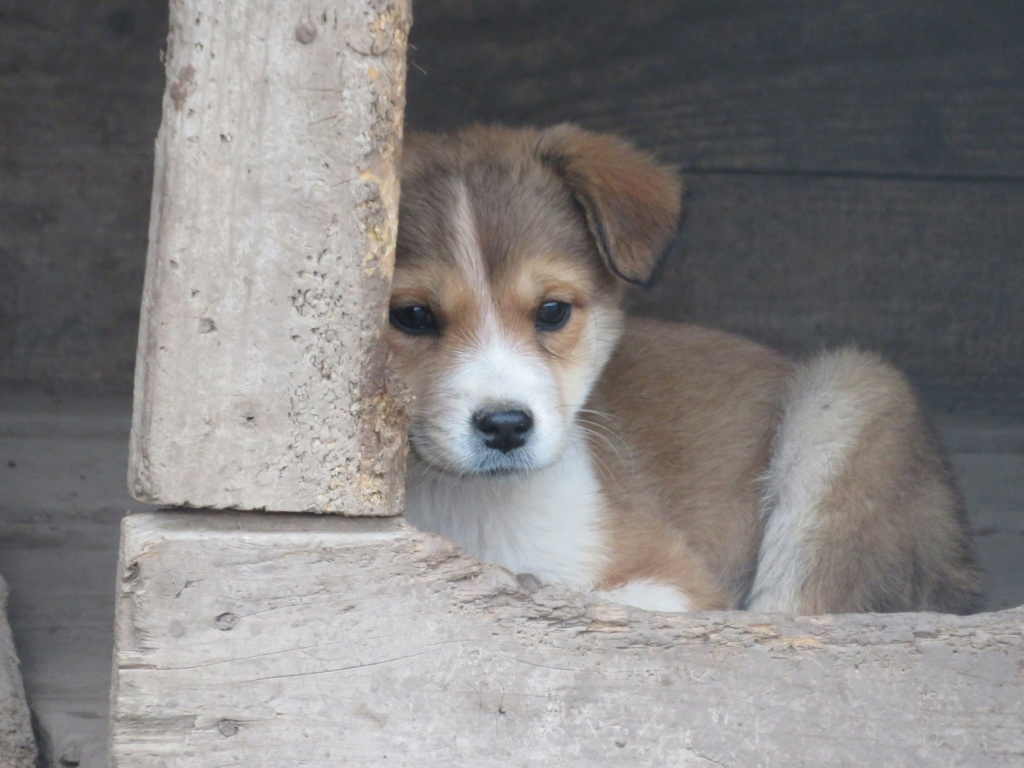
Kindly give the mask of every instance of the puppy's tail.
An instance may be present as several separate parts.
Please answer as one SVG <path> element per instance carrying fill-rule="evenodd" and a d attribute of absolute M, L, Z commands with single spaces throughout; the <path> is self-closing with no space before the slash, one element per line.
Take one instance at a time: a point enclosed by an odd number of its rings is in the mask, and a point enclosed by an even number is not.
<path fill-rule="evenodd" d="M 977 601 L 979 577 L 962 503 L 945 459 L 904 376 L 876 356 L 849 348 L 822 355 L 798 367 L 788 389 L 764 480 L 763 497 L 764 531 L 756 575 L 747 603 L 750 610 L 799 614 L 876 611 L 929 610 L 968 613 Z"/>

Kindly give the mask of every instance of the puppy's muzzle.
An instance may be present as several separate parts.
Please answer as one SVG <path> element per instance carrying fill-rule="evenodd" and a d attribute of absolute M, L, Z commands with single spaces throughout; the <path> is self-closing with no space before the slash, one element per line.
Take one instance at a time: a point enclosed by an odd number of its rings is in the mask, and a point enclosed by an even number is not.
<path fill-rule="evenodd" d="M 484 444 L 489 448 L 507 453 L 526 444 L 533 428 L 533 418 L 529 412 L 522 410 L 498 410 L 494 411 L 481 411 L 474 414 L 473 419 L 474 427 L 484 436 Z"/>

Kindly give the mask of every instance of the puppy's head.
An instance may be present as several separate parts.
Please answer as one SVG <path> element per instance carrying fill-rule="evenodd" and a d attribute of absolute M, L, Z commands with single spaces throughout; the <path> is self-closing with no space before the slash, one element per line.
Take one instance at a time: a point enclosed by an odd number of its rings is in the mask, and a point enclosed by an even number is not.
<path fill-rule="evenodd" d="M 541 131 L 475 127 L 450 136 L 407 135 L 402 162 L 402 188 L 389 339 L 393 366 L 414 393 L 410 442 L 415 458 L 439 471 L 457 474 L 503 474 L 542 468 L 556 459 L 569 439 L 570 427 L 616 343 L 621 329 L 620 301 L 625 283 L 646 283 L 675 232 L 680 212 L 680 184 L 676 175 L 622 141 L 565 125 Z"/>

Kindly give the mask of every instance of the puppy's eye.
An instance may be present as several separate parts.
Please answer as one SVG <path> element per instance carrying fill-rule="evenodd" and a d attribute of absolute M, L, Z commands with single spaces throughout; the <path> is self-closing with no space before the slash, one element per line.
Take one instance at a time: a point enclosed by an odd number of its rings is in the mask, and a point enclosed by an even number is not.
<path fill-rule="evenodd" d="M 561 329 L 566 323 L 570 316 L 572 307 L 570 303 L 559 301 L 547 301 L 538 308 L 535 318 L 535 326 L 538 330 L 545 331 L 555 331 Z"/>
<path fill-rule="evenodd" d="M 405 306 L 392 307 L 389 315 L 391 324 L 396 328 L 406 333 L 416 335 L 435 334 L 439 331 L 437 321 L 430 309 L 417 305 Z"/>

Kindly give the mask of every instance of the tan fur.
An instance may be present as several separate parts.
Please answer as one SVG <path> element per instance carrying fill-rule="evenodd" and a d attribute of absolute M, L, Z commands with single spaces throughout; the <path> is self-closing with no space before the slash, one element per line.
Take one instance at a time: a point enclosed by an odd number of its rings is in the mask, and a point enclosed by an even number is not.
<path fill-rule="evenodd" d="M 427 339 L 392 330 L 390 340 L 395 368 L 417 395 L 412 428 L 427 431 L 447 413 L 435 400 L 454 367 L 496 334 L 531 365 L 550 374 L 566 419 L 584 432 L 603 502 L 595 512 L 602 541 L 601 568 L 590 586 L 610 590 L 638 581 L 672 585 L 700 610 L 749 607 L 802 613 L 926 609 L 965 612 L 975 603 L 978 578 L 963 510 L 942 455 L 904 378 L 876 357 L 848 349 L 799 364 L 752 342 L 718 331 L 633 318 L 622 321 L 619 306 L 624 282 L 646 283 L 677 227 L 681 185 L 676 175 L 620 140 L 561 125 L 545 131 L 476 127 L 450 137 L 411 136 L 403 160 L 403 192 L 393 306 L 430 306 L 443 330 Z M 572 304 L 571 320 L 558 332 L 539 332 L 533 325 L 538 306 L 552 299 Z M 585 406 L 572 405 L 588 390 Z"/>
<path fill-rule="evenodd" d="M 840 369 L 846 386 L 860 398 L 870 417 L 865 419 L 849 460 L 822 503 L 822 525 L 816 536 L 813 569 L 817 576 L 803 595 L 807 612 L 928 609 L 939 610 L 962 606 L 959 596 L 973 594 L 977 585 L 960 499 L 935 437 L 905 379 L 897 371 L 873 355 L 843 349 L 829 361 Z"/>
<path fill-rule="evenodd" d="M 628 557 L 621 558 L 610 580 L 621 583 L 639 577 L 654 577 L 649 553 L 684 545 L 700 563 L 719 592 L 707 607 L 737 607 L 750 584 L 760 538 L 759 481 L 767 461 L 780 395 L 793 364 L 774 353 L 735 336 L 703 328 L 630 318 L 622 341 L 598 385 L 588 407 L 606 415 L 617 436 L 615 444 L 594 443 L 611 470 L 603 479 L 617 511 L 610 523 L 615 541 L 627 544 Z M 664 575 L 673 567 L 691 569 L 691 564 L 657 558 L 657 568 Z"/>

